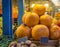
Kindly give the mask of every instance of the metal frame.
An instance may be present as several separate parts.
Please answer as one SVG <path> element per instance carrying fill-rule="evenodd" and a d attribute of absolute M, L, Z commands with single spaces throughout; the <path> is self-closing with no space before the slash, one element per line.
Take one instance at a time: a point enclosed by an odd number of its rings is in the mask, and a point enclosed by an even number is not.
<path fill-rule="evenodd" d="M 2 8 L 3 12 L 2 10 L 3 14 L 3 35 L 5 35 L 9 37 L 12 37 L 13 33 L 12 28 L 12 0 L 2 0 Z M 23 1 L 24 0 L 18 0 L 18 11 L 19 9 L 18 18 L 18 24 L 19 26 L 22 22 L 22 16 L 24 12 Z"/>

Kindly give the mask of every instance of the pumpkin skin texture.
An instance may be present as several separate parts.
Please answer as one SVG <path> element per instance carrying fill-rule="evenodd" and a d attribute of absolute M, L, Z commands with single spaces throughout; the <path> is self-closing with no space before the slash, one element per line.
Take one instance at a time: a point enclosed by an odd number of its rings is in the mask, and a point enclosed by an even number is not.
<path fill-rule="evenodd" d="M 51 18 L 53 17 L 47 14 L 44 15 L 43 14 L 40 18 L 40 23 L 49 27 L 51 26 L 53 18 Z"/>
<path fill-rule="evenodd" d="M 31 34 L 31 29 L 25 25 L 23 24 L 21 24 L 17 29 L 15 32 L 15 36 L 16 34 L 17 38 L 20 38 L 26 36 L 29 38 Z"/>
<path fill-rule="evenodd" d="M 36 40 L 40 40 L 42 36 L 43 37 L 48 37 L 49 39 L 49 29 L 44 25 L 37 25 L 33 27 L 32 30 L 32 38 Z"/>
<path fill-rule="evenodd" d="M 60 35 L 60 27 L 56 25 L 52 26 L 51 25 L 50 32 L 50 39 L 54 40 L 59 39 Z"/>
<path fill-rule="evenodd" d="M 39 22 L 39 16 L 35 13 L 27 12 L 29 13 L 24 14 L 22 18 L 22 22 L 26 25 L 30 27 L 32 27 L 38 24 Z"/>
<path fill-rule="evenodd" d="M 46 9 L 44 8 L 46 7 L 41 4 L 35 4 L 33 8 L 33 12 L 34 12 L 38 14 L 40 16 L 44 14 Z"/>

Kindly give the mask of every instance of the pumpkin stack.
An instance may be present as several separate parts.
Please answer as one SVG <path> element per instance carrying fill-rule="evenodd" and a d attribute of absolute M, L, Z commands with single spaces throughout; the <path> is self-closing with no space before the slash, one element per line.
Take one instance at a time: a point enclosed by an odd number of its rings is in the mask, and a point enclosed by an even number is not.
<path fill-rule="evenodd" d="M 57 25 L 52 25 L 53 22 L 53 17 L 47 14 L 45 14 L 46 9 L 45 8 L 44 5 L 41 5 L 41 4 L 36 4 L 34 6 L 32 12 L 27 12 L 22 16 L 22 21 L 23 23 L 17 28 L 17 30 L 15 31 L 15 34 L 16 34 L 17 38 L 20 38 L 25 36 L 27 36 L 28 38 L 31 38 L 32 37 L 34 40 L 40 40 L 42 37 L 47 37 L 49 39 L 50 38 L 50 39 L 58 39 L 60 37 L 60 27 L 57 26 Z M 52 26 L 51 25 L 52 25 Z M 56 36 L 57 35 L 57 36 Z"/>

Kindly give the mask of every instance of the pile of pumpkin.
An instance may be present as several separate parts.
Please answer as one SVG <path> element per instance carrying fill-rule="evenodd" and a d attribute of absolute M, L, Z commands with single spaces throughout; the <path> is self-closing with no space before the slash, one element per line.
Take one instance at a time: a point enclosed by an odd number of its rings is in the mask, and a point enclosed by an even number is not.
<path fill-rule="evenodd" d="M 31 37 L 35 40 L 39 40 L 43 37 L 48 37 L 50 39 L 55 40 L 60 38 L 60 26 L 59 28 L 60 24 L 60 13 L 55 14 L 54 18 L 51 16 L 47 14 L 45 14 L 46 11 L 44 10 L 46 10 L 44 6 L 40 4 L 35 4 L 32 11 L 34 12 L 26 12 L 22 17 L 22 21 L 23 23 L 19 26 L 15 32 L 16 37 L 19 38 L 26 36 L 29 38 L 31 38 Z"/>

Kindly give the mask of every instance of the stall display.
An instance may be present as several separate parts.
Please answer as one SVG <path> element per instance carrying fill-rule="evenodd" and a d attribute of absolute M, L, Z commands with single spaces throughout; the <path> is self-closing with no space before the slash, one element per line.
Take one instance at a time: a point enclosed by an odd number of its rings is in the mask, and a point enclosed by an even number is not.
<path fill-rule="evenodd" d="M 0 47 L 59 47 L 60 43 L 59 45 L 60 39 L 60 9 L 58 8 L 60 8 L 57 4 L 57 7 L 56 4 L 55 4 L 50 0 L 27 0 L 29 1 L 25 0 L 4 0 L 0 1 L 1 2 L 3 3 L 1 4 L 0 4 L 2 9 L 0 9 Z"/>

